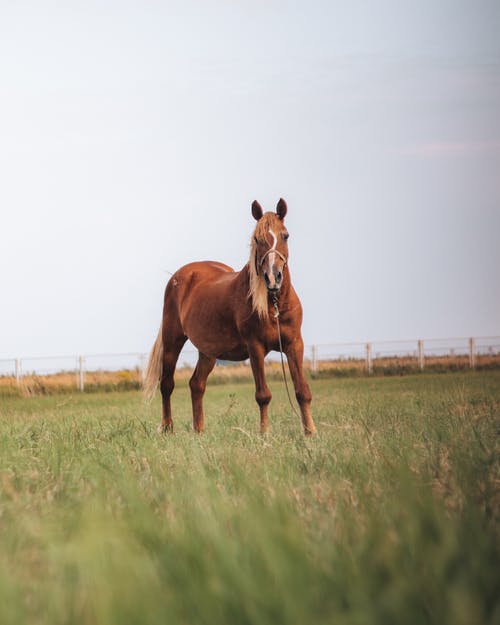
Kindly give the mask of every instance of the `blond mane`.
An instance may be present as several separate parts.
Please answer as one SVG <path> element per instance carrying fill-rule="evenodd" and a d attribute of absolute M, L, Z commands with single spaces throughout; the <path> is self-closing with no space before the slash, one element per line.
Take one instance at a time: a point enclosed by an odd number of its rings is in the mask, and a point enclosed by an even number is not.
<path fill-rule="evenodd" d="M 277 217 L 275 213 L 267 212 L 260 218 L 252 235 L 250 246 L 251 250 L 249 264 L 249 291 L 248 296 L 252 303 L 252 308 L 262 320 L 269 316 L 268 301 L 268 293 L 267 288 L 261 274 L 257 272 L 256 260 L 257 254 L 257 247 L 256 240 L 265 240 L 270 228 L 276 223 Z"/>

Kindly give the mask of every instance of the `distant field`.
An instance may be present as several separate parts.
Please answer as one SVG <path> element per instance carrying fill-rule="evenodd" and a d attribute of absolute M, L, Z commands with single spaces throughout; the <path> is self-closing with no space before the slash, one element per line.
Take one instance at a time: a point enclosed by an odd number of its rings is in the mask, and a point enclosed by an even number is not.
<path fill-rule="evenodd" d="M 372 363 L 372 376 L 381 376 L 405 375 L 419 373 L 446 373 L 470 370 L 469 357 L 463 354 L 459 355 L 433 356 L 425 358 L 425 371 L 420 371 L 416 357 L 405 356 L 375 357 Z M 5 375 L 0 377 L 0 396 L 31 396 L 72 392 L 79 387 L 80 380 L 79 373 L 73 370 L 47 375 L 38 375 L 26 372 L 18 383 L 13 376 Z M 84 372 L 84 386 L 86 392 L 136 390 L 141 388 L 142 380 L 142 371 L 138 369 L 111 371 L 101 370 Z M 306 360 L 305 365 L 306 373 L 314 378 L 321 379 L 339 377 L 359 377 L 367 375 L 365 359 L 359 358 L 342 358 L 335 360 L 318 360 L 315 373 L 310 371 L 310 362 Z M 250 365 L 246 363 L 231 363 L 217 366 L 209 379 L 210 384 L 224 384 L 236 382 L 249 382 L 253 380 Z M 500 370 L 500 353 L 478 354 L 475 359 L 477 371 L 485 371 Z M 280 362 L 270 360 L 266 365 L 266 373 L 269 379 L 280 379 L 282 375 Z M 176 372 L 176 380 L 186 380 L 191 376 L 193 369 L 189 367 L 179 367 Z"/>
<path fill-rule="evenodd" d="M 397 625 L 408 624 L 464 625 L 500 623 L 500 481 L 499 448 L 500 416 L 500 371 L 432 375 L 314 380 L 312 386 L 318 435 L 306 441 L 286 402 L 282 382 L 272 381 L 271 435 L 259 436 L 253 384 L 210 385 L 206 395 L 207 433 L 198 436 L 191 432 L 190 402 L 185 380 L 180 381 L 174 395 L 175 434 L 157 436 L 160 400 L 145 406 L 138 391 L 1 398 L 0 403 L 0 622 L 4 625 L 25 623 L 115 625 L 141 624 L 273 625 L 286 624 Z"/>

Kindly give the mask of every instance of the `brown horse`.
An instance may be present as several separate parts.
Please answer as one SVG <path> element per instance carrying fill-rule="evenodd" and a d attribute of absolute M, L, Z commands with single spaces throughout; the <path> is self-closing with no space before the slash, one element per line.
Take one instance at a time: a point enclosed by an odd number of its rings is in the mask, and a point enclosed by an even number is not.
<path fill-rule="evenodd" d="M 284 200 L 280 199 L 275 213 L 263 211 L 257 200 L 252 203 L 252 215 L 258 221 L 251 242 L 250 260 L 238 273 L 225 264 L 212 261 L 196 262 L 183 266 L 170 279 L 165 290 L 162 325 L 150 355 L 145 382 L 145 394 L 151 398 L 159 381 L 162 397 L 162 419 L 159 429 L 160 433 L 173 429 L 170 398 L 174 388 L 174 373 L 178 357 L 188 337 L 199 351 L 199 358 L 190 382 L 194 430 L 199 433 L 204 427 L 203 397 L 207 378 L 218 359 L 242 361 L 249 357 L 256 387 L 255 398 L 260 409 L 260 432 L 268 431 L 268 407 L 272 396 L 266 382 L 263 358 L 272 350 L 279 351 L 278 327 L 274 302 L 278 304 L 282 346 L 287 358 L 306 435 L 315 433 L 315 427 L 311 414 L 311 392 L 303 373 L 303 342 L 301 334 L 302 310 L 300 301 L 291 283 L 288 265 L 288 233 L 284 224 L 287 206 Z"/>

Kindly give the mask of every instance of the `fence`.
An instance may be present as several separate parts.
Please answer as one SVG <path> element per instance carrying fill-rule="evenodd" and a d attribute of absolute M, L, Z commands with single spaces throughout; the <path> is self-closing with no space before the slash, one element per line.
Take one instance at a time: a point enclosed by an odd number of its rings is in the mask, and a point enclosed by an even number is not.
<path fill-rule="evenodd" d="M 451 362 L 474 369 L 480 364 L 484 364 L 487 359 L 493 359 L 500 364 L 500 336 L 487 337 L 449 338 L 436 339 L 397 341 L 375 341 L 363 343 L 350 343 L 323 345 L 313 345 L 309 349 L 311 371 L 319 372 L 326 363 L 340 363 L 361 365 L 366 374 L 372 374 L 376 365 L 381 367 L 390 365 L 391 361 L 417 368 L 422 371 L 428 366 L 440 363 Z"/>
<path fill-rule="evenodd" d="M 319 374 L 324 370 L 333 366 L 348 369 L 355 368 L 367 374 L 372 374 L 379 367 L 388 367 L 395 362 L 400 368 L 403 364 L 422 371 L 433 364 L 445 361 L 458 363 L 462 367 L 475 368 L 491 358 L 500 364 L 500 336 L 486 337 L 453 338 L 399 341 L 373 341 L 369 342 L 322 344 L 307 346 L 305 350 L 305 364 L 313 374 Z M 92 372 L 113 372 L 126 371 L 135 372 L 138 381 L 142 381 L 147 360 L 147 353 L 98 354 L 0 359 L 0 378 L 14 378 L 19 385 L 25 376 L 47 376 L 63 373 L 74 375 L 76 387 L 82 391 L 85 389 L 86 375 Z M 193 368 L 197 359 L 197 351 L 189 344 L 180 354 L 178 367 Z M 275 361 L 279 356 L 275 352 L 266 357 L 267 362 Z"/>

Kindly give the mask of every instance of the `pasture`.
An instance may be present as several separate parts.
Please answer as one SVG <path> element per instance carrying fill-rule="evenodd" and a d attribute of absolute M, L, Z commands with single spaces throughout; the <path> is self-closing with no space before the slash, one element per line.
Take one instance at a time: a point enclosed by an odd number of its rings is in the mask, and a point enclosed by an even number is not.
<path fill-rule="evenodd" d="M 104 393 L 2 398 L 0 410 L 0 623 L 117 625 L 138 624 L 285 624 L 400 625 L 405 624 L 468 625 L 500 622 L 499 545 L 500 482 L 498 437 L 500 425 L 500 371 L 400 377 L 312 380 L 313 411 L 319 435 L 306 439 L 287 403 L 282 383 L 273 380 L 270 413 L 271 434 L 260 436 L 253 384 L 209 385 L 205 398 L 207 432 L 201 435 L 192 434 L 190 401 L 186 381 L 180 381 L 173 397 L 175 434 L 157 435 L 160 410 L 159 397 L 147 406 L 138 392 Z"/>

